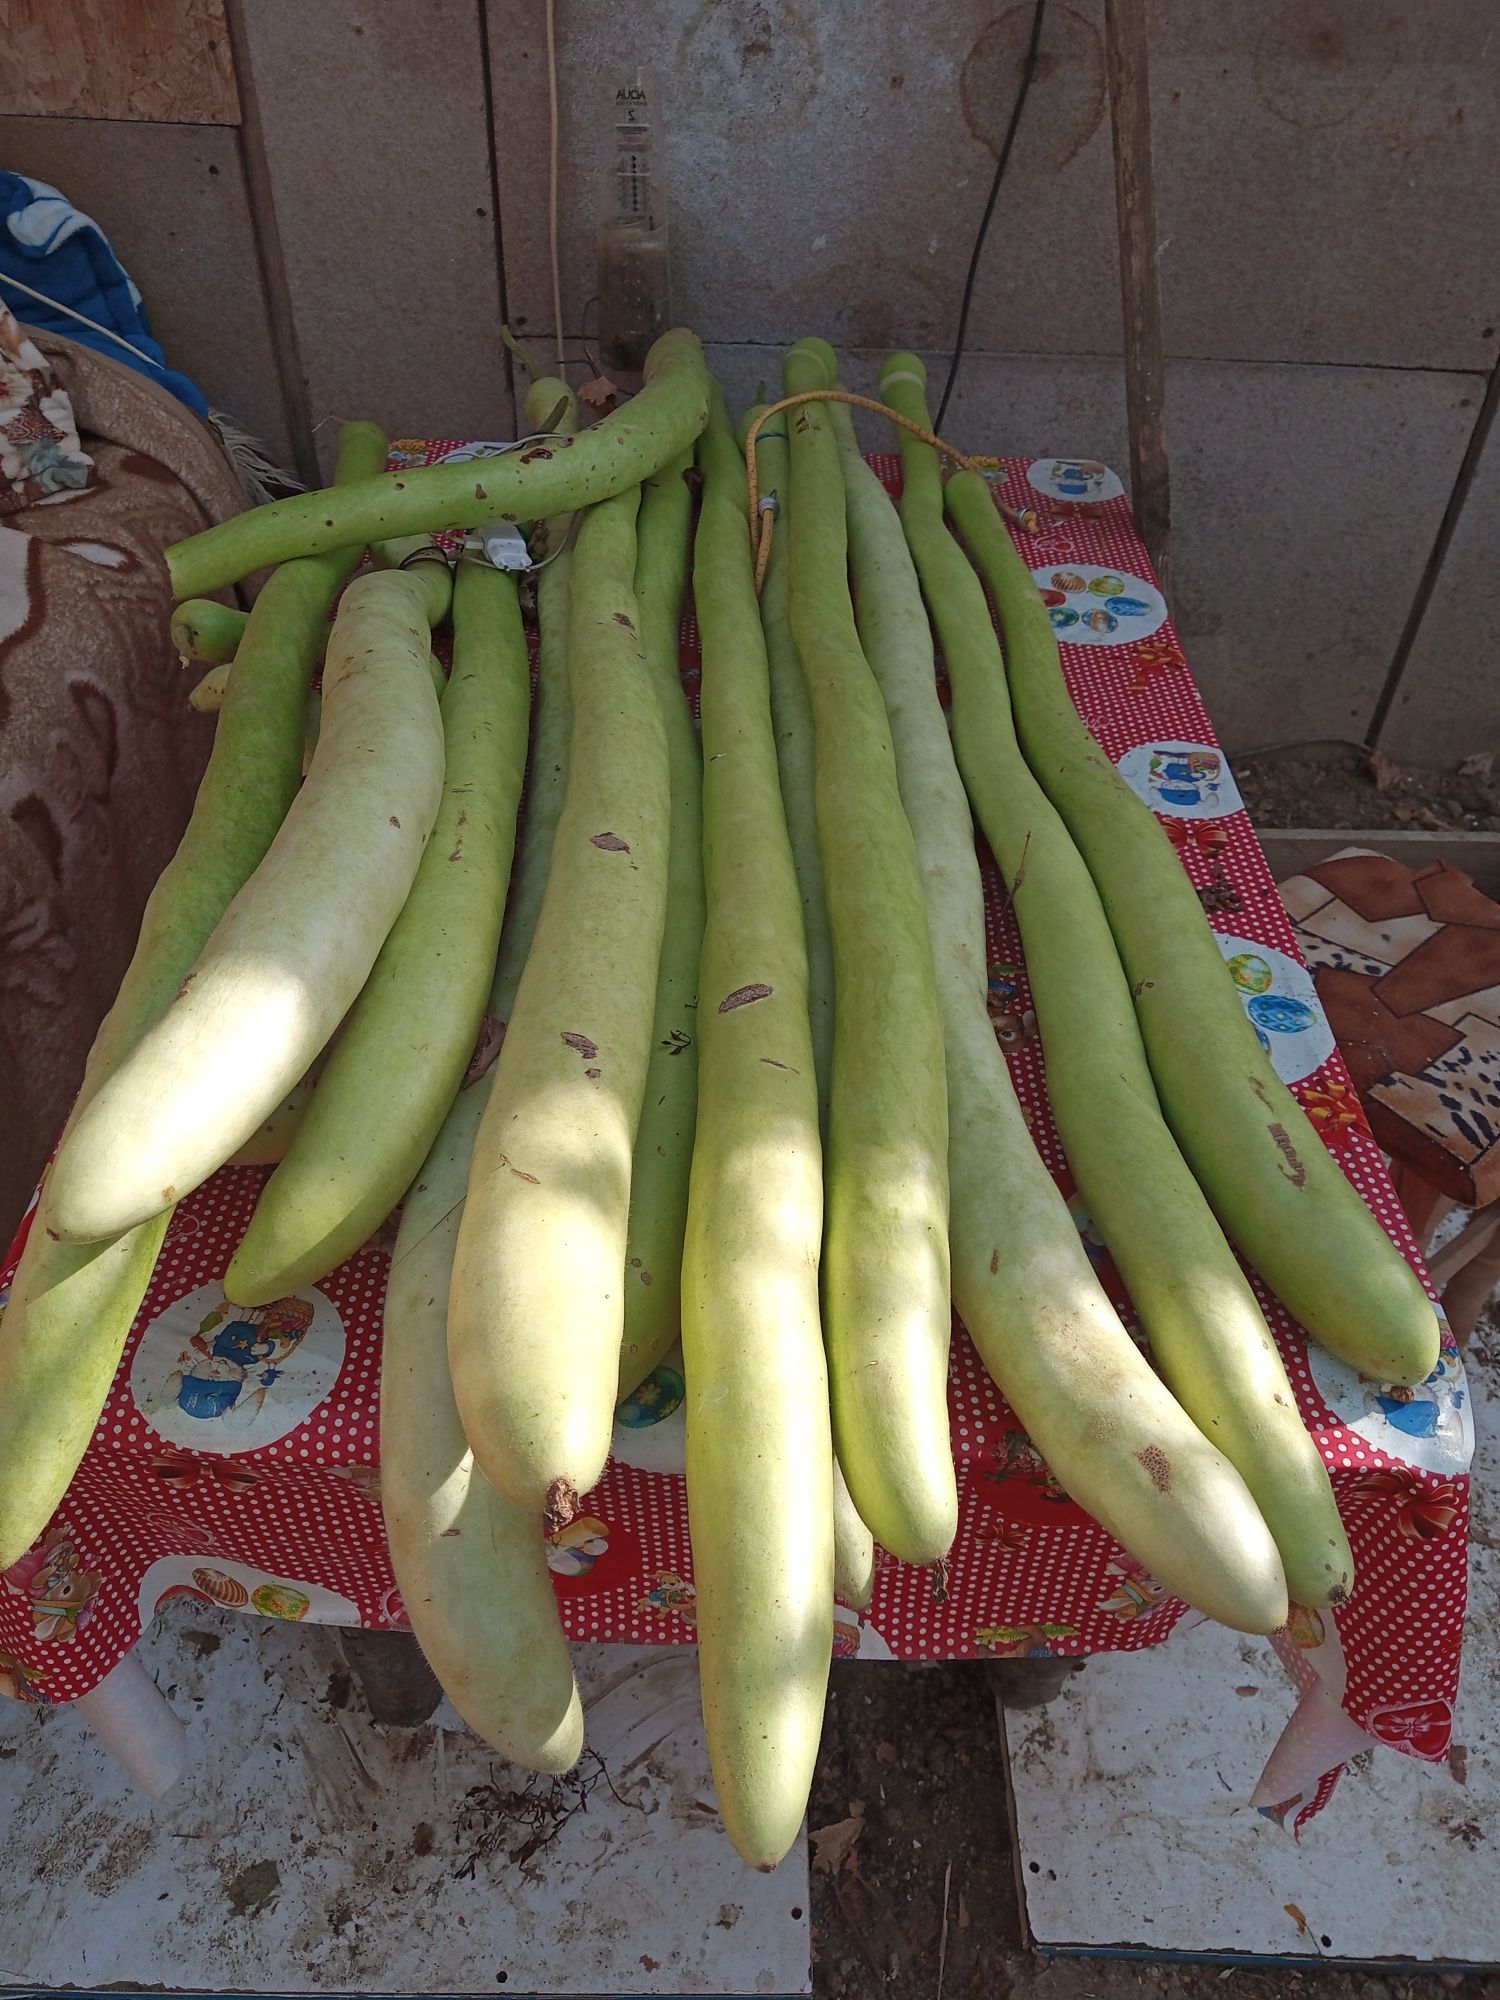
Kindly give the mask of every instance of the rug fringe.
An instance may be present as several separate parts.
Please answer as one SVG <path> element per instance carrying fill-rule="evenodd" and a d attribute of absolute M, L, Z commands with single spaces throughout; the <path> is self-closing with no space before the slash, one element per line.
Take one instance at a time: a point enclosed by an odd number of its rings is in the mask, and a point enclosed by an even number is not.
<path fill-rule="evenodd" d="M 305 491 L 305 485 L 296 475 L 272 459 L 263 443 L 228 413 L 218 409 L 210 409 L 210 420 L 249 500 L 255 505 L 265 504 L 283 493 Z"/>

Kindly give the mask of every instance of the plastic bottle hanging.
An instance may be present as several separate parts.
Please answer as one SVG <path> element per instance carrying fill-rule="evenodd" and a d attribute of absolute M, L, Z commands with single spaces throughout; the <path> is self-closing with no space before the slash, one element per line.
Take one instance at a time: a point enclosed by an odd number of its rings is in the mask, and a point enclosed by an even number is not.
<path fill-rule="evenodd" d="M 621 75 L 610 88 L 610 163 L 607 205 L 598 236 L 598 284 L 601 361 L 606 373 L 639 374 L 651 344 L 671 323 L 668 229 L 661 157 L 663 138 L 661 111 L 655 80 L 651 72 L 640 69 Z"/>

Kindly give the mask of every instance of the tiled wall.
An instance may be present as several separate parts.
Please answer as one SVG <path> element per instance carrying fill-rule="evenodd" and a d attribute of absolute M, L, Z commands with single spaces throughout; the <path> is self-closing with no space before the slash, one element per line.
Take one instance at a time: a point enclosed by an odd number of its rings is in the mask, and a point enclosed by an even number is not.
<path fill-rule="evenodd" d="M 1363 737 L 1375 712 L 1500 353 L 1500 80 L 1489 0 L 1374 10 L 1355 0 L 1151 0 L 1151 55 L 1173 478 L 1175 609 L 1212 709 L 1231 748 L 1297 737 Z M 104 223 L 143 287 L 172 356 L 286 455 L 306 409 L 325 464 L 332 418 L 369 414 L 397 431 L 505 433 L 513 419 L 501 315 L 546 357 L 553 337 L 546 231 L 546 63 L 542 0 L 238 0 L 239 126 L 25 115 L 0 118 L 0 162 L 57 182 Z M 944 367 L 967 257 L 1031 21 L 1030 0 L 915 8 L 892 0 L 558 0 L 563 313 L 570 355 L 583 356 L 614 79 L 639 62 L 654 67 L 666 98 L 676 317 L 700 330 L 735 402 L 775 377 L 785 342 L 817 330 L 845 349 L 858 387 L 890 346 L 910 344 Z M 988 244 L 948 433 L 976 449 L 1069 450 L 1126 462 L 1114 209 L 1099 0 L 1050 0 L 1036 81 Z M 1440 764 L 1500 743 L 1500 618 L 1487 570 L 1500 533 L 1500 434 L 1480 465 L 1390 710 L 1384 747 Z M 285 271 L 291 322 L 276 345 L 261 309 L 261 265 L 269 253 Z"/>

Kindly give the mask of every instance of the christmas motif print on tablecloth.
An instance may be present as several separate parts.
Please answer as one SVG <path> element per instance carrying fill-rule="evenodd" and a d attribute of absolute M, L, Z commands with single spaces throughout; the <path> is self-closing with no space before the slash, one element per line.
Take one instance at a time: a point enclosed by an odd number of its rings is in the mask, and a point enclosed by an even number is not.
<path fill-rule="evenodd" d="M 184 1597 L 283 1621 L 357 1626 L 362 1623 L 359 1607 L 342 1594 L 318 1584 L 269 1575 L 251 1566 L 223 1559 L 207 1564 L 194 1554 L 167 1555 L 154 1562 L 141 1580 L 139 1606 L 143 1626 L 173 1599 Z"/>
<path fill-rule="evenodd" d="M 1035 461 L 1027 467 L 1026 480 L 1033 491 L 1068 508 L 1096 506 L 1123 496 L 1124 488 L 1118 474 L 1105 464 L 1088 459 L 1057 458 Z"/>
<path fill-rule="evenodd" d="M 32 1622 L 32 1635 L 38 1644 L 73 1644 L 90 1620 L 93 1600 L 103 1580 L 103 1573 L 87 1569 L 68 1525 L 59 1519 L 48 1529 L 41 1542 L 4 1575 L 6 1593 L 23 1599 Z"/>
<path fill-rule="evenodd" d="M 1167 618 L 1166 604 L 1156 587 L 1139 576 L 1085 565 L 1033 570 L 1033 575 L 1059 640 L 1078 645 L 1124 645 L 1153 635 Z"/>
<path fill-rule="evenodd" d="M 1180 820 L 1219 819 L 1242 810 L 1242 800 L 1222 752 L 1208 744 L 1150 743 L 1136 746 L 1118 760 L 1117 769 L 1140 800 L 1153 811 Z"/>
<path fill-rule="evenodd" d="M 1296 958 L 1272 946 L 1220 932 L 1218 941 L 1227 969 L 1249 1021 L 1282 1082 L 1293 1085 L 1321 1069 L 1337 1051 L 1310 975 Z"/>

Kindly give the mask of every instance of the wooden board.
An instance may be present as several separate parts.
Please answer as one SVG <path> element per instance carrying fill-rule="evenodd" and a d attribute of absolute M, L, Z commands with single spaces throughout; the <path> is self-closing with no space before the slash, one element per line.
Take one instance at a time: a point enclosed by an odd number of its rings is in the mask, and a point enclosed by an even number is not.
<path fill-rule="evenodd" d="M 0 9 L 0 113 L 147 120 L 172 123 L 237 124 L 240 116 L 222 0 L 8 0 Z"/>
<path fill-rule="evenodd" d="M 1350 847 L 1370 848 L 1415 871 L 1442 859 L 1468 874 L 1486 895 L 1500 896 L 1500 834 L 1486 832 L 1420 831 L 1380 827 L 1369 829 L 1274 828 L 1256 830 L 1274 878 L 1280 883 Z"/>

